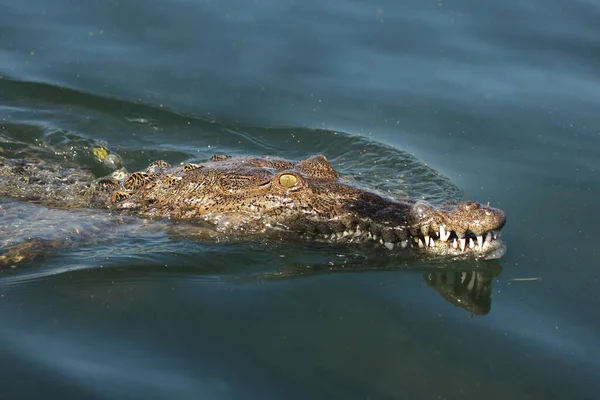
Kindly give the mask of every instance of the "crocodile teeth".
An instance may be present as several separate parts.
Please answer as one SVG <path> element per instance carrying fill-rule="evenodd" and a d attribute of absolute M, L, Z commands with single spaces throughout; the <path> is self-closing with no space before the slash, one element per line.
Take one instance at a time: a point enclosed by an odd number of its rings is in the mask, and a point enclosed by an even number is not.
<path fill-rule="evenodd" d="M 404 240 L 400 242 L 400 244 L 403 249 L 407 247 L 408 245 L 408 240 Z"/>
<path fill-rule="evenodd" d="M 462 272 L 461 275 L 461 284 L 464 283 L 465 279 L 466 281 L 467 274 L 466 272 Z"/>
<path fill-rule="evenodd" d="M 475 246 L 475 244 L 472 238 L 469 238 L 469 245 L 470 249 L 473 249 Z"/>
<path fill-rule="evenodd" d="M 419 238 L 418 240 L 418 244 L 419 248 L 423 248 L 424 246 L 424 245 L 423 241 Z"/>
<path fill-rule="evenodd" d="M 350 232 L 346 230 L 346 231 L 343 232 L 342 237 L 345 237 L 350 235 Z"/>
<path fill-rule="evenodd" d="M 393 250 L 394 246 L 394 243 L 389 242 L 385 242 L 384 245 L 387 249 L 392 250 Z"/>
<path fill-rule="evenodd" d="M 447 238 L 446 233 L 446 231 L 443 225 L 440 225 L 440 232 L 439 236 L 440 240 L 445 242 L 446 241 L 448 240 L 449 234 Z"/>
<path fill-rule="evenodd" d="M 492 233 L 493 239 L 497 239 L 498 235 L 498 232 L 496 231 L 492 231 Z"/>
<path fill-rule="evenodd" d="M 466 246 L 466 238 L 460 238 L 459 240 L 460 244 L 460 248 L 464 253 Z"/>
<path fill-rule="evenodd" d="M 435 247 L 435 242 L 433 238 L 430 238 L 430 247 Z"/>
<path fill-rule="evenodd" d="M 362 230 L 361 232 L 360 230 L 357 226 L 356 232 L 355 230 L 354 236 L 360 236 L 362 234 Z"/>
<path fill-rule="evenodd" d="M 335 233 L 332 233 L 330 237 L 331 240 L 336 239 L 336 237 L 337 237 Z"/>
<path fill-rule="evenodd" d="M 492 237 L 493 237 L 491 232 L 488 232 L 486 235 L 486 242 L 490 242 L 492 241 Z"/>
<path fill-rule="evenodd" d="M 480 250 L 482 250 L 483 246 L 483 237 L 482 235 L 478 235 L 477 237 L 477 241 L 479 249 Z"/>
<path fill-rule="evenodd" d="M 453 240 L 453 248 L 456 248 L 454 249 L 458 248 L 458 242 L 456 238 Z"/>
<path fill-rule="evenodd" d="M 428 235 L 424 235 L 424 242 L 426 246 L 429 246 L 429 242 L 430 236 Z"/>

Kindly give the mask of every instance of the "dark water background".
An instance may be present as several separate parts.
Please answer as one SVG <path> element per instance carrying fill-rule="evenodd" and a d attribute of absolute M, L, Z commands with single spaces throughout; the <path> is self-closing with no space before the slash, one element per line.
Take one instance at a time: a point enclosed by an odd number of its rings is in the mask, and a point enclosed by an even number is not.
<path fill-rule="evenodd" d="M 595 399 L 598 393 L 600 292 L 599 251 L 594 232 L 600 226 L 598 161 L 600 153 L 600 3 L 592 1 L 303 1 L 165 1 L 3 0 L 0 5 L 0 140 L 45 146 L 79 162 L 82 149 L 104 141 L 134 170 L 159 157 L 174 162 L 218 154 L 277 154 L 289 158 L 336 153 L 335 166 L 385 190 L 400 184 L 399 171 L 412 154 L 450 179 L 469 198 L 504 208 L 509 220 L 503 236 L 509 252 L 500 262 L 476 266 L 494 269 L 491 312 L 480 317 L 448 303 L 424 281 L 424 265 L 395 265 L 393 260 L 371 260 L 365 266 L 382 270 L 323 274 L 277 280 L 224 279 L 277 270 L 288 265 L 316 265 L 340 259 L 339 251 L 238 244 L 216 245 L 171 236 L 162 229 L 146 229 L 142 235 L 124 233 L 122 240 L 64 251 L 23 268 L 0 273 L 0 394 L 3 399 L 39 398 L 240 399 L 252 398 Z"/>

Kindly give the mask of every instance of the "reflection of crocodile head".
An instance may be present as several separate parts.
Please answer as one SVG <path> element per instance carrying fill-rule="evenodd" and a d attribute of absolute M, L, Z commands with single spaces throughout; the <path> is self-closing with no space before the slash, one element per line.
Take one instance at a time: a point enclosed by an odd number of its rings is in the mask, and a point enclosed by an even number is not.
<path fill-rule="evenodd" d="M 410 251 L 427 257 L 492 259 L 501 257 L 506 249 L 497 235 L 506 222 L 502 210 L 472 202 L 455 202 L 433 205 L 423 201 L 396 201 L 356 187 L 339 176 L 324 156 L 316 156 L 301 161 L 261 158 L 232 158 L 215 155 L 210 162 L 173 167 L 162 161 L 152 163 L 145 171 L 117 174 L 98 180 L 90 179 L 84 172 L 32 162 L 15 162 L 0 158 L 0 195 L 34 199 L 63 207 L 88 206 L 124 210 L 146 217 L 206 222 L 220 233 L 233 237 L 253 237 L 280 232 L 292 233 L 316 242 L 351 243 L 370 243 L 398 252 Z"/>
<path fill-rule="evenodd" d="M 427 284 L 435 289 L 450 303 L 478 315 L 484 315 L 490 312 L 491 306 L 491 294 L 493 273 L 489 271 L 467 270 L 469 271 L 449 270 L 444 271 L 434 271 L 425 273 L 424 278 Z"/>
<path fill-rule="evenodd" d="M 423 277 L 427 285 L 437 291 L 449 303 L 476 315 L 487 315 L 491 309 L 492 280 L 501 274 L 503 266 L 496 260 L 488 261 L 463 261 L 456 263 L 451 263 L 441 268 L 439 263 L 411 265 L 409 271 L 424 270 Z M 342 262 L 336 259 L 327 262 L 307 265 L 306 263 L 293 263 L 282 268 L 275 272 L 262 273 L 245 278 L 253 280 L 257 278 L 268 280 L 273 279 L 284 279 L 304 277 L 320 274 L 347 272 L 386 271 L 404 269 L 396 263 L 389 264 L 389 259 L 382 255 L 376 256 L 355 253 L 349 257 L 344 257 Z M 239 282 L 245 279 L 238 276 L 234 281 Z"/>

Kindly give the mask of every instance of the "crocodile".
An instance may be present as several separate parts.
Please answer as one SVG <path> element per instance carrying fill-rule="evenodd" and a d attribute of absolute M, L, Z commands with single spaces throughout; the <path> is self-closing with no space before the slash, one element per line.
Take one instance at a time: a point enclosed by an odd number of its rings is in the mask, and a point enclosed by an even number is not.
<path fill-rule="evenodd" d="M 473 201 L 432 204 L 423 200 L 398 200 L 358 186 L 338 173 L 323 154 L 296 161 L 267 157 L 234 157 L 216 155 L 204 162 L 173 165 L 161 160 L 152 162 L 146 169 L 130 173 L 122 169 L 99 179 L 88 170 L 39 159 L 12 159 L 0 157 L 0 197 L 11 197 L 62 209 L 93 208 L 148 218 L 190 222 L 207 228 L 223 239 L 232 240 L 264 238 L 268 240 L 275 238 L 357 246 L 372 246 L 391 253 L 410 254 L 422 259 L 496 259 L 504 255 L 507 249 L 499 236 L 506 221 L 504 211 Z"/>

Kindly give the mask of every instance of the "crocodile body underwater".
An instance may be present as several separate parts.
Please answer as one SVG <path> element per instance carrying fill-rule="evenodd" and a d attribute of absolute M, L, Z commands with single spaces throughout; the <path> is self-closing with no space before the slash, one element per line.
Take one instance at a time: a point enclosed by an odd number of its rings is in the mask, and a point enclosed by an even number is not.
<path fill-rule="evenodd" d="M 168 219 L 202 224 L 224 237 L 233 239 L 278 237 L 317 242 L 378 247 L 392 253 L 410 253 L 422 259 L 494 259 L 503 256 L 507 248 L 498 237 L 506 219 L 503 211 L 474 201 L 445 203 L 434 205 L 422 200 L 395 200 L 358 187 L 342 177 L 322 154 L 298 161 L 291 161 L 275 158 L 214 156 L 207 162 L 172 166 L 163 161 L 155 161 L 144 170 L 130 173 L 121 169 L 99 180 L 87 170 L 35 159 L 11 159 L 0 157 L 0 197 L 11 197 L 62 209 L 95 208 L 155 219 Z"/>

